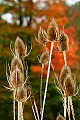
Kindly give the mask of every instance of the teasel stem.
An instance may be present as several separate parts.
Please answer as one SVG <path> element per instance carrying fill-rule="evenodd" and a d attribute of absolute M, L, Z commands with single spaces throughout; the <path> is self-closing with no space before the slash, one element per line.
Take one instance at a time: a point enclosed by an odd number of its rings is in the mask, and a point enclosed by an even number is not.
<path fill-rule="evenodd" d="M 64 60 L 65 64 L 66 67 L 67 64 L 66 55 L 66 51 L 63 51 Z"/>
<path fill-rule="evenodd" d="M 66 113 L 67 105 L 66 107 L 67 99 L 65 95 L 64 98 L 64 116 L 66 120 Z"/>
<path fill-rule="evenodd" d="M 64 116 L 66 120 L 66 116 L 67 104 L 67 99 L 65 94 L 65 90 L 64 93 Z M 65 66 L 67 65 L 66 56 L 66 51 L 63 51 L 64 60 Z"/>
<path fill-rule="evenodd" d="M 24 120 L 23 115 L 23 109 L 22 102 L 18 101 L 18 120 Z"/>
<path fill-rule="evenodd" d="M 50 71 L 50 67 L 52 54 L 54 43 L 54 41 L 52 41 L 51 44 L 50 55 L 49 60 L 48 69 L 46 81 L 45 89 L 43 102 L 43 106 L 42 111 L 41 120 L 43 120 L 44 109 L 46 98 L 48 85 L 49 75 Z"/>
<path fill-rule="evenodd" d="M 70 106 L 69 97 L 68 99 L 68 114 L 69 120 L 70 120 Z"/>
<path fill-rule="evenodd" d="M 37 106 L 34 98 L 34 105 L 37 116 L 37 119 L 40 120 L 38 111 Z"/>
<path fill-rule="evenodd" d="M 40 114 L 42 114 L 42 85 L 43 73 L 44 65 L 42 63 L 42 68 L 41 75 L 40 88 Z"/>
<path fill-rule="evenodd" d="M 34 106 L 33 106 L 31 98 L 30 97 L 30 101 L 33 113 L 35 120 L 37 120 L 36 113 L 35 114 Z"/>
<path fill-rule="evenodd" d="M 13 108 L 14 120 L 15 120 L 15 100 L 16 90 L 14 90 L 13 93 Z"/>
<path fill-rule="evenodd" d="M 73 97 L 69 96 L 68 97 L 70 103 L 72 114 L 73 120 L 75 120 L 74 107 L 73 109 L 72 98 Z"/>

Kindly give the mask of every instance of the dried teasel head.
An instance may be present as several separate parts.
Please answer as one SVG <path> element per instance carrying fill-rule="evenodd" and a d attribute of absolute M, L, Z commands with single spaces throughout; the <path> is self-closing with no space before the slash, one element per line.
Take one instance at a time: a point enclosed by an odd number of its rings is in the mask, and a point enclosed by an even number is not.
<path fill-rule="evenodd" d="M 43 65 L 47 64 L 49 61 L 49 53 L 46 51 L 42 53 L 40 57 L 39 62 Z"/>
<path fill-rule="evenodd" d="M 44 45 L 48 42 L 47 35 L 44 29 L 40 27 L 40 28 L 38 32 L 38 40 L 36 37 L 36 40 L 40 43 Z"/>
<path fill-rule="evenodd" d="M 16 65 L 18 68 L 19 69 L 23 72 L 24 68 L 22 62 L 20 58 L 16 56 L 15 55 L 11 63 L 11 72 L 12 72 L 16 69 Z"/>
<path fill-rule="evenodd" d="M 17 56 L 22 57 L 26 56 L 27 49 L 27 45 L 26 47 L 24 43 L 22 40 L 22 38 L 21 40 L 18 36 L 15 42 L 14 49 L 15 47 L 15 53 Z"/>
<path fill-rule="evenodd" d="M 64 84 L 65 92 L 66 96 L 74 96 L 75 92 L 75 84 L 71 74 L 70 74 L 68 75 L 67 75 L 64 81 L 65 81 Z"/>
<path fill-rule="evenodd" d="M 56 119 L 57 120 L 66 120 L 63 116 L 59 114 Z"/>
<path fill-rule="evenodd" d="M 15 89 L 23 84 L 24 80 L 24 75 L 18 68 L 14 70 L 10 75 L 10 83 L 13 89 L 14 88 Z"/>
<path fill-rule="evenodd" d="M 62 89 L 64 86 L 64 81 L 65 77 L 69 74 L 71 74 L 71 70 L 69 66 L 67 64 L 66 66 L 64 65 L 61 70 L 59 79 L 60 81 L 60 85 Z"/>
<path fill-rule="evenodd" d="M 61 31 L 59 39 L 59 50 L 62 51 L 68 51 L 69 49 L 69 45 L 68 44 L 69 40 L 68 36 L 63 32 L 65 31 Z"/>
<path fill-rule="evenodd" d="M 22 87 L 18 87 L 16 91 L 16 100 L 22 102 L 26 102 L 31 96 L 31 90 L 28 86 L 27 88 L 23 86 Z"/>
<path fill-rule="evenodd" d="M 47 31 L 47 36 L 49 41 L 54 41 L 55 39 L 55 42 L 58 38 L 59 33 L 59 29 L 57 24 L 54 19 L 55 18 L 53 18 L 50 23 Z"/>

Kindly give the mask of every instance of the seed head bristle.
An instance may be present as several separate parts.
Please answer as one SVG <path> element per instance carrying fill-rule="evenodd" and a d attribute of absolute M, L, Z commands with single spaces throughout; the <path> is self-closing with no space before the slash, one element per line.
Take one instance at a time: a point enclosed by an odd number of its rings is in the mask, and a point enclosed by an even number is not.
<path fill-rule="evenodd" d="M 16 65 L 18 68 L 19 69 L 23 72 L 24 69 L 23 66 L 21 59 L 19 57 L 15 56 L 12 61 L 11 64 L 11 72 L 12 72 L 16 69 Z"/>
<path fill-rule="evenodd" d="M 75 85 L 73 78 L 72 80 L 72 76 L 71 75 L 67 75 L 64 81 L 65 81 L 64 85 L 65 83 L 65 90 L 66 96 L 73 96 L 75 94 L 75 90 L 74 83 Z"/>
<path fill-rule="evenodd" d="M 68 51 L 69 49 L 69 45 L 68 44 L 69 40 L 67 35 L 62 31 L 61 31 L 59 39 L 59 50 L 62 51 Z"/>
<path fill-rule="evenodd" d="M 59 77 L 60 83 L 60 85 L 63 89 L 64 85 L 64 80 L 67 75 L 67 74 L 71 74 L 71 70 L 69 66 L 67 65 L 65 66 L 63 66 L 60 73 L 60 79 Z"/>
<path fill-rule="evenodd" d="M 48 42 L 47 38 L 47 34 L 46 34 L 45 30 L 40 27 L 39 31 L 38 32 L 38 40 L 37 41 L 42 44 L 46 44 Z"/>
<path fill-rule="evenodd" d="M 63 116 L 59 114 L 56 119 L 57 120 L 66 120 Z"/>
<path fill-rule="evenodd" d="M 49 56 L 48 52 L 43 52 L 40 57 L 40 60 L 39 60 L 41 64 L 45 65 L 46 64 L 49 62 Z"/>
<path fill-rule="evenodd" d="M 10 83 L 14 89 L 15 88 L 16 88 L 22 85 L 24 81 L 24 76 L 22 72 L 17 68 L 17 71 L 16 69 L 11 73 L 10 78 Z"/>
<path fill-rule="evenodd" d="M 59 29 L 57 24 L 54 19 L 55 18 L 53 18 L 50 23 L 47 31 L 47 36 L 49 41 L 57 40 L 58 38 L 59 33 Z"/>
<path fill-rule="evenodd" d="M 15 42 L 14 49 L 15 47 L 15 53 L 16 55 L 21 57 L 26 56 L 27 49 L 23 41 L 18 37 L 17 38 Z"/>

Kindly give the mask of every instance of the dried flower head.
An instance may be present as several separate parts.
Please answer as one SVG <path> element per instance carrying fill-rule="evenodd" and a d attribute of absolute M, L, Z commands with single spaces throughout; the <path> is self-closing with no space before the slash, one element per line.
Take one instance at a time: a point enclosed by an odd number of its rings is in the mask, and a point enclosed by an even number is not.
<path fill-rule="evenodd" d="M 56 119 L 57 120 L 66 120 L 63 116 L 59 114 Z"/>
<path fill-rule="evenodd" d="M 24 69 L 23 66 L 22 62 L 20 58 L 16 56 L 15 55 L 11 63 L 11 72 L 12 72 L 16 69 L 16 65 L 18 68 L 19 69 L 23 72 Z"/>
<path fill-rule="evenodd" d="M 49 53 L 46 51 L 42 53 L 40 57 L 39 62 L 44 65 L 48 63 L 49 61 Z"/>
<path fill-rule="evenodd" d="M 24 81 L 24 76 L 22 72 L 21 72 L 18 68 L 14 70 L 10 75 L 10 83 L 12 87 L 12 88 L 16 88 L 22 85 Z"/>
<path fill-rule="evenodd" d="M 67 75 L 64 81 L 66 82 L 64 82 L 65 92 L 66 96 L 74 96 L 75 92 L 75 85 L 74 80 L 73 80 L 71 75 Z"/>
<path fill-rule="evenodd" d="M 24 43 L 18 36 L 17 39 L 16 39 L 14 47 L 15 47 L 15 53 L 16 55 L 21 57 L 26 56 L 27 49 L 27 45 L 26 47 Z"/>
<path fill-rule="evenodd" d="M 60 85 L 63 89 L 64 85 L 64 81 L 65 77 L 69 74 L 71 74 L 71 70 L 69 66 L 67 64 L 66 66 L 64 65 L 61 70 L 60 75 L 60 79 L 59 77 L 60 83 Z"/>
<path fill-rule="evenodd" d="M 69 47 L 68 48 L 69 44 L 68 46 L 69 39 L 68 36 L 63 32 L 65 31 L 61 31 L 59 39 L 59 50 L 62 51 L 68 51 Z"/>
<path fill-rule="evenodd" d="M 40 28 L 38 32 L 38 40 L 36 37 L 36 40 L 40 43 L 44 45 L 48 42 L 47 35 L 44 29 L 40 27 Z"/>
<path fill-rule="evenodd" d="M 16 100 L 18 101 L 25 102 L 30 98 L 31 94 L 31 92 L 29 88 L 27 86 L 27 88 L 23 86 L 22 87 L 18 87 L 16 93 Z"/>
<path fill-rule="evenodd" d="M 58 38 L 59 31 L 58 26 L 55 21 L 54 18 L 53 18 L 50 23 L 47 31 L 47 36 L 49 41 L 57 40 Z"/>

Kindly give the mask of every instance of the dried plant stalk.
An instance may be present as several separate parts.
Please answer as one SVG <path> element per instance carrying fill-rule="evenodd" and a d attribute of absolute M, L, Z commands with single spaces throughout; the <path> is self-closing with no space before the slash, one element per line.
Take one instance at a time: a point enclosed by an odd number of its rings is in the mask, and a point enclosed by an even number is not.
<path fill-rule="evenodd" d="M 22 102 L 18 101 L 18 120 L 24 120 L 23 115 L 23 109 Z"/>
<path fill-rule="evenodd" d="M 51 44 L 51 48 L 50 53 L 49 62 L 48 69 L 46 82 L 45 89 L 43 102 L 43 106 L 42 111 L 41 120 L 43 120 L 44 109 L 46 98 L 48 85 L 49 76 L 50 70 L 51 58 L 53 49 L 54 43 L 54 41 L 52 41 Z"/>
<path fill-rule="evenodd" d="M 16 90 L 14 90 L 13 93 L 13 110 L 14 120 L 15 120 L 15 100 Z"/>
<path fill-rule="evenodd" d="M 43 73 L 44 65 L 42 65 L 41 77 L 40 88 L 40 114 L 42 114 L 42 83 Z"/>
<path fill-rule="evenodd" d="M 70 103 L 72 114 L 73 120 L 75 120 L 74 107 L 73 109 L 72 98 L 70 95 L 68 98 Z"/>

